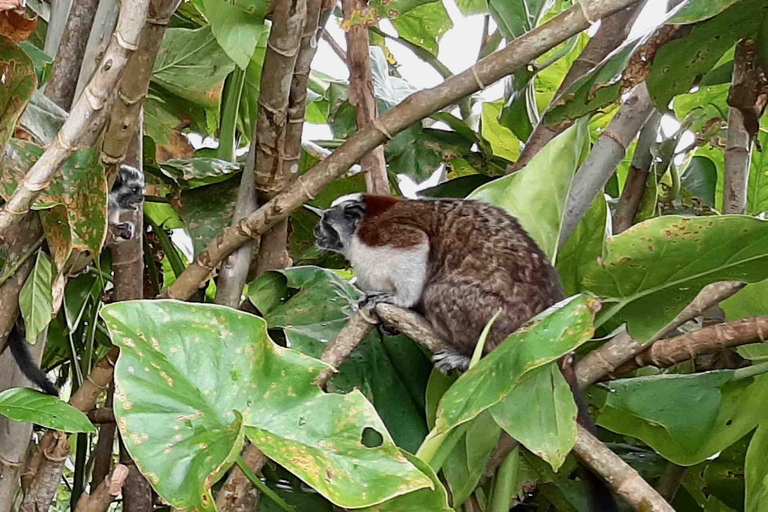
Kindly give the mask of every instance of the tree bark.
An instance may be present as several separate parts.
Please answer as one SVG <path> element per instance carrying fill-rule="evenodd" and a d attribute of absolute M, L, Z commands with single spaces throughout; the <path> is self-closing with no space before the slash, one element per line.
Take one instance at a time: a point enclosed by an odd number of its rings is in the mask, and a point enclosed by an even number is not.
<path fill-rule="evenodd" d="M 465 72 L 455 75 L 436 87 L 415 93 L 352 136 L 328 158 L 297 179 L 294 185 L 262 206 L 236 227 L 227 228 L 215 238 L 185 270 L 175 283 L 167 288 L 161 296 L 184 300 L 193 294 L 225 257 L 253 237 L 257 236 L 287 217 L 307 200 L 311 200 L 326 185 L 343 174 L 364 154 L 384 142 L 388 136 L 393 136 L 419 120 L 480 89 L 482 85 L 492 83 L 506 75 L 515 72 L 556 45 L 590 26 L 585 11 L 592 20 L 599 19 L 632 4 L 637 0 L 601 0 L 597 2 L 583 1 L 517 39 L 501 50 L 490 55 Z"/>
<path fill-rule="evenodd" d="M 368 27 L 358 22 L 350 25 L 346 32 L 347 52 L 347 61 L 349 72 L 349 102 L 355 108 L 357 129 L 361 129 L 372 122 L 378 115 L 374 94 L 373 80 L 370 61 Z M 384 147 L 379 145 L 364 155 L 360 162 L 365 176 L 367 192 L 372 194 L 389 195 L 390 190 L 384 153 Z M 365 18 L 365 13 L 373 13 L 373 9 L 368 4 L 368 0 L 342 0 L 343 11 L 346 24 L 357 18 Z"/>
<path fill-rule="evenodd" d="M 119 495 L 129 472 L 127 467 L 119 463 L 106 480 L 105 478 L 98 486 L 92 487 L 91 494 L 84 494 L 78 502 L 75 512 L 106 512 L 110 505 Z"/>
<path fill-rule="evenodd" d="M 45 95 L 66 111 L 72 106 L 78 79 L 90 31 L 93 24 L 99 0 L 74 0 L 71 7 L 66 25 L 56 55 L 50 77 L 45 87 Z"/>
<path fill-rule="evenodd" d="M 89 36 L 81 66 L 74 98 L 75 102 L 81 95 L 83 90 L 88 84 L 102 59 L 110 41 L 110 37 L 114 30 L 117 22 L 120 6 L 117 0 L 100 0 L 93 23 L 93 27 Z"/>

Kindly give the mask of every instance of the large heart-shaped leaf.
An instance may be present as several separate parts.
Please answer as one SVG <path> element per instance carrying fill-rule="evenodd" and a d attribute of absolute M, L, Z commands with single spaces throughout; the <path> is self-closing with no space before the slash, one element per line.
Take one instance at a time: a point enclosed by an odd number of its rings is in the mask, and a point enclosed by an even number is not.
<path fill-rule="evenodd" d="M 52 271 L 51 263 L 45 251 L 39 250 L 33 271 L 28 277 L 21 290 L 19 297 L 19 305 L 25 322 L 27 342 L 34 344 L 38 336 L 51 321 L 53 312 Z"/>
<path fill-rule="evenodd" d="M 67 432 L 73 432 L 95 433 L 96 429 L 85 414 L 57 397 L 45 394 L 29 388 L 11 388 L 0 393 L 0 414 L 13 420 L 33 423 L 44 427 Z"/>
<path fill-rule="evenodd" d="M 218 109 L 225 77 L 233 70 L 235 65 L 217 42 L 210 26 L 194 30 L 179 28 L 170 28 L 166 30 L 162 46 L 155 62 L 152 80 L 171 92 L 196 104 L 212 109 Z"/>
<path fill-rule="evenodd" d="M 203 0 L 204 13 L 210 24 L 212 32 L 220 46 L 233 61 L 242 69 L 247 68 L 262 32 L 270 30 L 265 25 L 261 13 L 253 14 L 237 6 L 232 2 L 223 2 L 215 0 Z"/>
<path fill-rule="evenodd" d="M 551 363 L 528 372 L 511 393 L 501 401 L 489 409 L 496 423 L 528 449 L 549 463 L 556 472 L 561 467 L 574 445 L 577 437 L 576 415 L 577 409 L 570 389 L 556 363 Z"/>
<path fill-rule="evenodd" d="M 768 459 L 768 422 L 763 421 L 752 438 L 746 456 L 746 464 L 745 468 L 746 478 L 746 491 L 745 512 L 764 512 L 768 511 L 768 466 L 766 462 Z"/>
<path fill-rule="evenodd" d="M 606 237 L 610 235 L 610 226 L 607 203 L 602 193 L 595 200 L 572 234 L 560 250 L 557 259 L 556 267 L 567 295 L 572 295 L 583 291 L 582 281 L 584 273 L 592 268 L 602 253 L 603 243 Z"/>
<path fill-rule="evenodd" d="M 176 508 L 196 507 L 211 511 L 209 488 L 221 470 L 225 470 L 239 450 L 240 431 L 235 412 L 240 411 L 245 433 L 261 450 L 342 508 L 369 506 L 423 487 L 432 487 L 432 481 L 402 457 L 370 403 L 357 390 L 345 395 L 325 394 L 313 383 L 319 373 L 329 367 L 324 363 L 271 342 L 264 319 L 224 307 L 168 301 L 131 301 L 107 305 L 101 312 L 114 342 L 122 349 L 115 373 L 117 387 L 115 415 L 129 452 L 160 495 Z M 373 448 L 362 444 L 363 433 L 376 432 L 381 442 Z"/>
<path fill-rule="evenodd" d="M 554 262 L 558 247 L 557 247 L 564 209 L 573 176 L 588 152 L 589 137 L 586 117 L 548 143 L 520 172 L 500 178 L 480 187 L 470 194 L 468 198 L 484 201 L 500 206 L 518 218 L 522 226 L 538 244 L 549 258 Z"/>
<path fill-rule="evenodd" d="M 456 426 L 472 419 L 485 410 L 501 402 L 519 386 L 528 373 L 553 361 L 577 347 L 592 336 L 594 315 L 599 308 L 599 301 L 588 295 L 577 295 L 566 300 L 538 315 L 527 324 L 511 335 L 499 346 L 458 379 L 456 383 L 443 395 L 438 408 L 435 430 L 437 434 L 445 433 Z"/>
<path fill-rule="evenodd" d="M 641 439 L 666 458 L 679 465 L 692 465 L 703 461 L 732 444 L 754 428 L 765 416 L 765 405 L 768 401 L 768 376 L 764 375 L 742 379 L 736 369 L 687 375 L 669 374 L 618 380 L 606 384 L 609 391 L 597 422 L 610 430 Z"/>
<path fill-rule="evenodd" d="M 648 341 L 671 320 L 709 283 L 726 280 L 754 282 L 768 278 L 768 222 L 745 216 L 725 215 L 724 216 L 695 218 L 674 216 L 666 216 L 643 222 L 618 235 L 606 239 L 602 257 L 583 277 L 583 286 L 592 292 L 615 300 L 615 304 L 605 304 L 600 317 L 601 322 L 610 319 L 627 322 L 629 333 L 639 342 Z"/>

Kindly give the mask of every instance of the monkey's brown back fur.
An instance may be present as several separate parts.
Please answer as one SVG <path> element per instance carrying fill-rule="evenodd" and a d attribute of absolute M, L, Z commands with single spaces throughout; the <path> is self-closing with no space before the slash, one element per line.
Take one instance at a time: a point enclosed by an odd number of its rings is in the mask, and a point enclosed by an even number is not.
<path fill-rule="evenodd" d="M 485 352 L 493 350 L 509 335 L 534 316 L 564 297 L 559 277 L 546 256 L 520 225 L 516 219 L 500 208 L 484 203 L 467 200 L 415 200 L 393 201 L 367 196 L 368 214 L 360 227 L 359 238 L 368 245 L 406 248 L 428 239 L 430 249 L 426 283 L 417 309 L 429 320 L 436 332 L 463 354 L 471 355 L 483 329 L 497 311 L 502 310 L 486 339 Z"/>

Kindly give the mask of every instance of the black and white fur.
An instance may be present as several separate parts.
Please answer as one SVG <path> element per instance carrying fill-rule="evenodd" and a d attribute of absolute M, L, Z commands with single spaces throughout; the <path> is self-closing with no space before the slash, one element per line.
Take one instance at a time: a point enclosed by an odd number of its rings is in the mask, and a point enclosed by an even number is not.
<path fill-rule="evenodd" d="M 143 203 L 144 199 L 143 189 L 145 184 L 143 174 L 137 169 L 126 164 L 122 164 L 109 195 L 108 222 L 115 234 L 116 241 L 123 241 L 131 239 L 135 232 L 135 226 L 133 222 L 120 220 L 123 213 L 127 211 L 137 211 Z"/>
<path fill-rule="evenodd" d="M 50 395 L 58 396 L 58 390 L 48 379 L 44 371 L 36 364 L 31 355 L 28 344 L 17 328 L 13 328 L 8 336 L 8 343 L 13 357 L 22 373 L 27 377 L 27 379 L 40 388 L 44 392 Z"/>

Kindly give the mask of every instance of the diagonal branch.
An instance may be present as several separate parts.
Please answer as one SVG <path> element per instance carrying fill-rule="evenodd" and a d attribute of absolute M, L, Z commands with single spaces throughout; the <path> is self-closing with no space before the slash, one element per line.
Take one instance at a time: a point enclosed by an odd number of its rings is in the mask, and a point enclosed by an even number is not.
<path fill-rule="evenodd" d="M 105 107 L 125 69 L 130 56 L 138 47 L 142 27 L 147 14 L 149 0 L 124 0 L 121 7 L 120 18 L 112 39 L 99 68 L 72 109 L 68 117 L 53 142 L 31 168 L 0 212 L 0 238 L 4 237 L 8 228 L 17 223 L 25 216 L 34 200 L 49 184 L 53 176 L 82 141 L 101 131 L 106 120 Z"/>
<path fill-rule="evenodd" d="M 553 47 L 590 26 L 590 20 L 594 21 L 632 4 L 637 0 L 593 0 L 580 2 L 549 21 L 517 39 L 501 50 L 490 55 L 462 73 L 455 75 L 436 87 L 415 93 L 370 124 L 361 128 L 327 159 L 319 163 L 311 170 L 297 179 L 295 185 L 269 201 L 237 226 L 226 229 L 218 235 L 172 285 L 165 290 L 163 296 L 180 299 L 188 298 L 224 258 L 251 238 L 260 235 L 312 198 L 329 183 L 346 172 L 361 156 L 414 123 L 431 114 L 521 68 Z"/>

